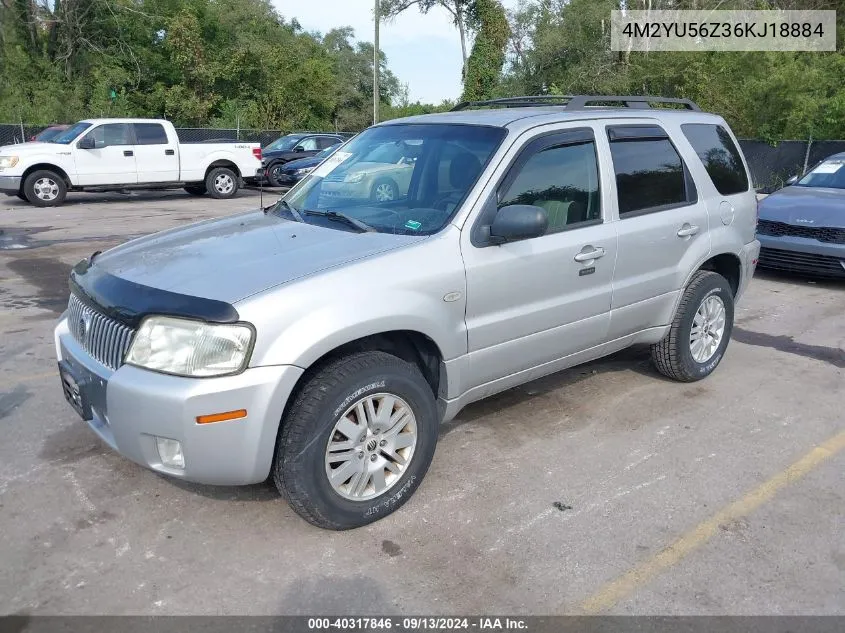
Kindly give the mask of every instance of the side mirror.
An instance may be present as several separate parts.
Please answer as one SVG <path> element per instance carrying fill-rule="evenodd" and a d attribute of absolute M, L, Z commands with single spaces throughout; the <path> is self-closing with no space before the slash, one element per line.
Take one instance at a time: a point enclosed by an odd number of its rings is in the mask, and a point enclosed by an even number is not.
<path fill-rule="evenodd" d="M 88 136 L 86 136 L 78 141 L 77 146 L 80 149 L 86 149 L 86 150 L 95 148 L 95 138 Z"/>
<path fill-rule="evenodd" d="M 296 153 L 301 153 L 306 151 L 305 148 L 301 145 L 299 145 L 295 147 L 293 151 Z"/>
<path fill-rule="evenodd" d="M 490 228 L 490 241 L 494 244 L 501 244 L 507 242 L 533 238 L 544 235 L 548 227 L 548 214 L 542 207 L 530 205 L 509 205 L 499 209 Z"/>
<path fill-rule="evenodd" d="M 791 176 L 791 177 L 787 179 L 785 183 L 787 186 L 794 185 L 798 180 L 798 176 Z"/>

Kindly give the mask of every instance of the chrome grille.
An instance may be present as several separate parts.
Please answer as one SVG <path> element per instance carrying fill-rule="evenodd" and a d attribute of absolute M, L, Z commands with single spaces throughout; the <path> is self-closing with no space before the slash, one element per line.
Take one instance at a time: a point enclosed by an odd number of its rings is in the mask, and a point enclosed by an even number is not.
<path fill-rule="evenodd" d="M 91 308 L 85 304 L 75 295 L 71 294 L 68 306 L 68 323 L 71 334 L 92 357 L 107 367 L 116 370 L 122 365 L 123 359 L 131 341 L 134 331 L 129 327 Z"/>

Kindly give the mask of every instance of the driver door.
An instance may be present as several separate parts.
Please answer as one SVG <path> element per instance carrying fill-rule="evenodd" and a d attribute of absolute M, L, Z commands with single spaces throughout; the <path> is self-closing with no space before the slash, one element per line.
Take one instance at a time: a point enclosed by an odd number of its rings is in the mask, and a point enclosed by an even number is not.
<path fill-rule="evenodd" d="M 137 184 L 138 178 L 135 154 L 135 144 L 132 125 L 127 123 L 110 123 L 96 126 L 82 138 L 92 138 L 95 146 L 91 149 L 83 149 L 78 146 L 74 149 L 76 167 L 79 184 L 85 186 L 125 184 Z"/>
<path fill-rule="evenodd" d="M 609 205 L 602 203 L 601 171 L 593 128 L 582 127 L 536 137 L 525 144 L 470 230 L 467 224 L 462 234 L 462 250 L 466 271 L 467 293 L 466 317 L 469 359 L 465 390 L 562 359 L 605 342 L 610 320 L 611 292 L 617 245 L 615 229 L 608 216 Z M 542 207 L 550 218 L 545 235 L 495 246 L 484 240 L 484 227 L 490 225 L 498 209 L 515 203 Z"/>

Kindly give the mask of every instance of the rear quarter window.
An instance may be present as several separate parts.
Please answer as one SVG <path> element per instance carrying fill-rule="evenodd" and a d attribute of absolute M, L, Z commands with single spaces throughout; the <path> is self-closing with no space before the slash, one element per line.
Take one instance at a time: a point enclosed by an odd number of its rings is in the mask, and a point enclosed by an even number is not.
<path fill-rule="evenodd" d="M 730 195 L 748 191 L 749 187 L 749 181 L 738 149 L 725 128 L 715 124 L 685 124 L 681 126 L 684 134 L 698 155 L 718 192 L 723 195 Z"/>

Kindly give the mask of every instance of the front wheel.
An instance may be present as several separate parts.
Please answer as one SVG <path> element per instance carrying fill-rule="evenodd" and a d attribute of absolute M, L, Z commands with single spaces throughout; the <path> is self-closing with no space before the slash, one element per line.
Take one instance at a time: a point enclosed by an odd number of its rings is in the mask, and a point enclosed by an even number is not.
<path fill-rule="evenodd" d="M 43 207 L 59 206 L 64 202 L 67 192 L 67 186 L 62 177 L 52 171 L 46 170 L 37 170 L 28 175 L 24 182 L 22 192 L 28 202 L 36 206 Z"/>
<path fill-rule="evenodd" d="M 363 526 L 391 514 L 405 503 L 420 484 L 432 460 L 437 440 L 438 420 L 434 396 L 431 388 L 415 365 L 383 352 L 361 352 L 332 361 L 314 374 L 299 391 L 282 424 L 272 473 L 276 486 L 297 513 L 312 524 L 326 529 L 341 530 Z"/>
<path fill-rule="evenodd" d="M 235 196 L 239 187 L 237 175 L 231 169 L 224 167 L 218 167 L 209 171 L 205 181 L 205 187 L 212 198 L 219 199 L 227 199 Z"/>
<path fill-rule="evenodd" d="M 388 178 L 384 178 L 376 181 L 371 188 L 370 196 L 372 201 L 377 202 L 389 202 L 398 199 L 399 195 L 398 187 L 394 181 Z"/>
<path fill-rule="evenodd" d="M 713 372 L 723 357 L 731 336 L 734 316 L 734 296 L 729 283 L 722 275 L 711 271 L 702 270 L 695 273 L 685 290 L 669 331 L 662 341 L 652 346 L 652 359 L 658 371 L 670 378 L 684 382 L 692 382 L 702 379 Z"/>

